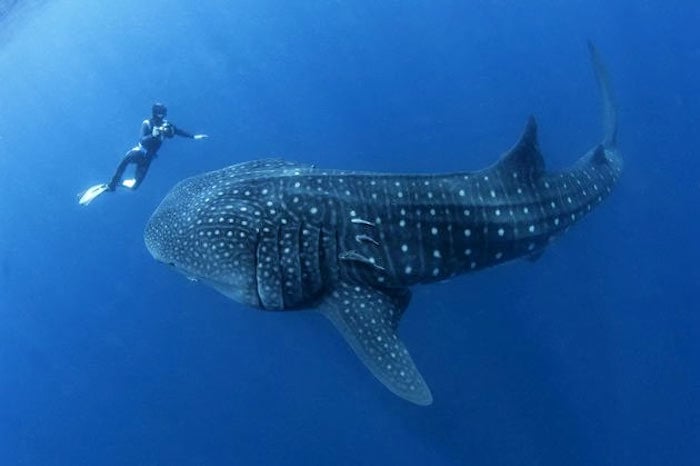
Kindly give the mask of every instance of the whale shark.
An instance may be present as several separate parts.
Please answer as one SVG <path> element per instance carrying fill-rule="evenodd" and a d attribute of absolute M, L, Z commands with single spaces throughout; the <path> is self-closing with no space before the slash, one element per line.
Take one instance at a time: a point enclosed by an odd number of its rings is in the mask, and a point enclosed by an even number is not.
<path fill-rule="evenodd" d="M 248 161 L 180 181 L 164 198 L 147 223 L 144 235 L 147 248 L 155 259 L 247 306 L 272 311 L 314 309 L 327 317 L 374 376 L 393 393 L 417 405 L 430 405 L 434 397 L 398 334 L 399 323 L 410 302 L 412 286 L 433 283 L 521 258 L 537 259 L 551 243 L 608 197 L 622 172 L 622 162 L 616 145 L 617 127 L 615 105 L 605 69 L 595 48 L 588 44 L 603 103 L 604 137 L 570 168 L 559 172 L 547 171 L 538 146 L 536 121 L 530 117 L 518 142 L 493 165 L 482 170 L 439 174 L 394 174 L 325 169 L 306 164 L 274 159 Z"/>

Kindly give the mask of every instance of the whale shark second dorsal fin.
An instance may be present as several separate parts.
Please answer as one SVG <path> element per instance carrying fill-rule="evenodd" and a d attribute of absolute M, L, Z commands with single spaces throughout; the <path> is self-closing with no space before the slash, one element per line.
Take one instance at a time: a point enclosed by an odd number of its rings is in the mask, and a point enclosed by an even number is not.
<path fill-rule="evenodd" d="M 521 176 L 525 179 L 535 179 L 544 173 L 544 160 L 539 150 L 539 146 L 537 138 L 537 124 L 534 117 L 530 115 L 522 135 L 516 144 L 507 152 L 500 159 L 491 169 L 496 171 L 505 176 Z"/>

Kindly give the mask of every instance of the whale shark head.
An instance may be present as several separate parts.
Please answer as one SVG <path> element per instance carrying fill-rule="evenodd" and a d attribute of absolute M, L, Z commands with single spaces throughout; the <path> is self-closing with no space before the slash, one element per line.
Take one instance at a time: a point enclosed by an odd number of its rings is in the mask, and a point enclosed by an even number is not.
<path fill-rule="evenodd" d="M 144 236 L 146 247 L 153 257 L 160 262 L 170 265 L 190 279 L 206 283 L 232 299 L 251 306 L 259 305 L 254 273 L 256 261 L 256 237 L 257 223 L 248 213 L 251 208 L 249 201 L 237 196 L 238 190 L 230 186 L 235 183 L 235 179 L 227 181 L 228 187 L 215 180 L 210 180 L 211 176 L 204 175 L 181 182 L 171 191 L 151 217 L 146 226 Z"/>
<path fill-rule="evenodd" d="M 281 280 L 277 273 L 282 263 L 280 254 L 295 250 L 291 243 L 280 251 L 279 244 L 287 238 L 271 222 L 271 204 L 280 198 L 274 187 L 280 178 L 299 175 L 312 167 L 297 163 L 269 159 L 246 162 L 183 180 L 172 189 L 151 216 L 145 228 L 144 239 L 148 250 L 156 260 L 172 266 L 187 277 L 211 286 L 233 300 L 250 306 L 277 309 L 289 307 L 315 294 L 324 284 L 307 280 L 303 287 L 304 291 L 298 295 L 281 292 Z M 270 186 L 260 187 L 266 181 L 273 180 Z"/>

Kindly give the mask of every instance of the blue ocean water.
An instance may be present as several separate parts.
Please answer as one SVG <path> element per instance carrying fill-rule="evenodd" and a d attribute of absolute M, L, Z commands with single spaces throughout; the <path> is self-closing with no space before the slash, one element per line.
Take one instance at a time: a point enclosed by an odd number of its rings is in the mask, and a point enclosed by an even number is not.
<path fill-rule="evenodd" d="M 0 465 L 323 465 L 327 464 L 534 465 L 696 465 L 700 446 L 700 320 L 697 301 L 700 221 L 694 216 L 699 193 L 700 39 L 696 32 L 697 2 L 628 1 L 389 0 L 381 2 L 330 0 L 241 0 L 80 2 L 48 0 L 19 13 L 7 12 L 0 22 L 0 422 Z M 522 261 L 416 290 L 400 332 L 432 390 L 436 403 L 424 409 L 391 395 L 369 374 L 326 320 L 313 312 L 267 313 L 245 308 L 155 262 L 143 246 L 143 225 L 170 187 L 185 177 L 250 159 L 274 156 L 335 168 L 398 172 L 478 169 L 490 164 L 516 140 L 529 114 L 539 118 L 542 149 L 550 168 L 570 165 L 600 138 L 599 100 L 584 44 L 595 40 L 608 65 L 620 106 L 620 147 L 626 163 L 624 176 L 611 198 L 533 262 Z M 157 99 L 169 105 L 169 119 L 189 131 L 209 133 L 208 141 L 167 140 L 140 190 L 100 197 L 86 209 L 77 205 L 75 193 L 109 177 L 125 151 L 137 141 L 139 125 Z"/>

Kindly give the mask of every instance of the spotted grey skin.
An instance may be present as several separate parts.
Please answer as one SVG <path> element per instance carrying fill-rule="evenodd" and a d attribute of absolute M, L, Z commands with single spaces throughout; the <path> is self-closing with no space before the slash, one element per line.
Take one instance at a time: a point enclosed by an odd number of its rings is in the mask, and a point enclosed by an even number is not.
<path fill-rule="evenodd" d="M 494 165 L 478 172 L 439 174 L 386 174 L 317 169 L 311 166 L 277 160 L 250 161 L 182 181 L 166 197 L 147 223 L 145 242 L 155 259 L 173 265 L 187 276 L 205 282 L 238 302 L 267 310 L 318 309 L 328 317 L 375 376 L 397 395 L 422 406 L 432 403 L 432 394 L 396 332 L 401 316 L 410 302 L 410 286 L 429 283 L 525 257 L 537 258 L 548 244 L 588 213 L 610 193 L 622 168 L 615 144 L 615 113 L 604 70 L 592 46 L 593 63 L 604 98 L 605 136 L 603 142 L 581 158 L 572 169 L 559 173 L 546 172 L 538 147 L 535 121 L 531 117 L 519 142 Z"/>

